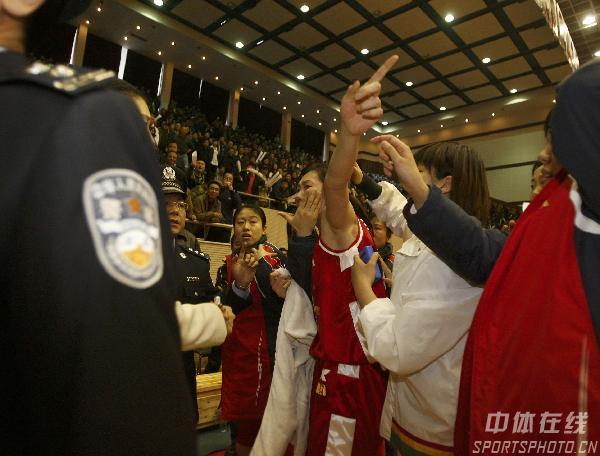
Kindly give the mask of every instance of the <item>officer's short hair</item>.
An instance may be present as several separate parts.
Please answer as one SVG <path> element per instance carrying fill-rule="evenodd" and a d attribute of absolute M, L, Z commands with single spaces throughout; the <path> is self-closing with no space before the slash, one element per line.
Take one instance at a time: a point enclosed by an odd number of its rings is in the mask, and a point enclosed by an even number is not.
<path fill-rule="evenodd" d="M 143 92 L 133 85 L 123 80 L 119 79 L 113 79 L 106 84 L 107 89 L 116 91 L 122 93 L 131 98 L 139 97 L 147 104 L 145 105 L 151 106 L 147 97 Z"/>

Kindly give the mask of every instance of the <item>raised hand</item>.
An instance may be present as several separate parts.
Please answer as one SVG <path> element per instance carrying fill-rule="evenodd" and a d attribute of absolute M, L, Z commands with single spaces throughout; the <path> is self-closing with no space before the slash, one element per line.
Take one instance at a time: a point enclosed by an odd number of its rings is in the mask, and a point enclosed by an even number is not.
<path fill-rule="evenodd" d="M 264 245 L 259 243 L 258 247 L 251 250 L 252 255 L 254 255 L 254 258 L 257 263 L 264 257 L 272 257 L 277 256 L 277 253 L 273 252 L 268 252 L 264 249 Z"/>
<path fill-rule="evenodd" d="M 388 288 L 391 288 L 393 283 L 393 276 L 392 272 L 387 265 L 381 256 L 379 259 L 379 263 L 382 269 L 384 282 Z"/>
<path fill-rule="evenodd" d="M 272 289 L 279 298 L 285 299 L 287 291 L 291 283 L 291 278 L 288 276 L 284 276 L 275 271 L 270 274 L 269 280 L 270 278 L 270 285 Z"/>
<path fill-rule="evenodd" d="M 235 317 L 231 307 L 223 305 L 221 308 L 226 325 L 228 335 L 232 333 Z"/>
<path fill-rule="evenodd" d="M 377 70 L 365 84 L 361 86 L 359 82 L 355 81 L 348 89 L 341 102 L 340 112 L 343 132 L 350 135 L 357 136 L 368 130 L 383 115 L 383 111 L 379 97 L 381 90 L 381 82 L 388 72 L 398 59 L 398 55 L 394 55 L 386 60 L 382 66 Z"/>
<path fill-rule="evenodd" d="M 362 182 L 363 178 L 363 173 L 361 169 L 357 163 L 355 161 L 353 168 L 353 170 L 351 178 L 351 183 L 355 185 L 359 185 Z"/>
<path fill-rule="evenodd" d="M 309 188 L 305 193 L 306 197 L 298 203 L 298 207 L 295 214 L 293 215 L 283 212 L 279 212 L 278 215 L 285 219 L 296 232 L 298 236 L 305 237 L 311 234 L 316 224 L 320 214 L 322 206 L 322 196 L 320 191 L 314 188 Z"/>
<path fill-rule="evenodd" d="M 233 263 L 232 270 L 236 285 L 241 288 L 247 288 L 254 279 L 257 267 L 258 267 L 258 261 L 254 253 L 246 253 L 244 248 L 242 248 L 237 258 Z"/>
<path fill-rule="evenodd" d="M 417 208 L 421 207 L 428 195 L 429 189 L 420 172 L 415 161 L 410 147 L 393 135 L 381 135 L 371 139 L 371 141 L 379 145 L 379 157 L 383 164 L 385 173 L 389 178 L 394 170 L 397 174 L 401 184 L 412 197 Z"/>

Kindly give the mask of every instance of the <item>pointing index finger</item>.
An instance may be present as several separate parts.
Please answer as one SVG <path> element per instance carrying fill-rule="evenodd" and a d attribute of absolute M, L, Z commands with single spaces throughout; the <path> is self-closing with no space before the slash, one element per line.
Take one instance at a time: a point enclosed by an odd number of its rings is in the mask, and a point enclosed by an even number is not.
<path fill-rule="evenodd" d="M 386 60 L 377 70 L 370 78 L 367 83 L 376 82 L 381 82 L 391 68 L 392 68 L 399 58 L 398 55 L 393 55 Z"/>

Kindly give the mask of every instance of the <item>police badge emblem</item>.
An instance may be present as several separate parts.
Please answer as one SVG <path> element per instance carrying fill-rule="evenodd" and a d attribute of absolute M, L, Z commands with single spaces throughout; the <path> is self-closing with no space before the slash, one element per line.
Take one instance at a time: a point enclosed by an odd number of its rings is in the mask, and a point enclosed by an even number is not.
<path fill-rule="evenodd" d="M 134 171 L 125 169 L 107 169 L 90 175 L 85 181 L 83 187 L 83 201 L 87 222 L 92 236 L 97 257 L 107 273 L 114 279 L 125 285 L 140 289 L 148 288 L 154 284 L 162 277 L 163 271 L 162 248 L 157 197 L 154 191 L 147 181 Z"/>
<path fill-rule="evenodd" d="M 174 180 L 176 176 L 175 170 L 171 167 L 165 167 L 163 171 L 163 175 L 166 180 Z"/>

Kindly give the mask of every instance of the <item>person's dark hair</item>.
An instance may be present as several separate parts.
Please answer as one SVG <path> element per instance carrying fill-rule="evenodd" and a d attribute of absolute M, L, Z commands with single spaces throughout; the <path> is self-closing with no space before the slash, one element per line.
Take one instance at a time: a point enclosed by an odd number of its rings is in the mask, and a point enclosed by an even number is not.
<path fill-rule="evenodd" d="M 212 179 L 214 180 L 209 181 L 207 187 L 207 188 L 214 184 L 218 186 L 220 190 L 222 187 L 222 183 L 217 180 Z"/>
<path fill-rule="evenodd" d="M 452 176 L 452 186 L 449 197 L 468 213 L 481 221 L 482 225 L 487 226 L 491 205 L 485 169 L 483 162 L 478 155 L 471 147 L 454 142 L 445 142 L 428 145 L 415 153 L 415 161 L 426 168 L 438 180 L 448 176 Z"/>
<path fill-rule="evenodd" d="M 321 182 L 324 182 L 327 170 L 327 164 L 323 163 L 314 163 L 304 168 L 300 173 L 299 179 L 301 179 L 308 173 L 314 171 L 316 171 Z"/>
<path fill-rule="evenodd" d="M 266 219 L 266 215 L 263 209 L 257 205 L 248 203 L 244 203 L 234 212 L 233 219 L 233 223 L 235 224 L 239 214 L 243 209 L 247 209 L 252 211 L 260 217 L 263 227 L 265 227 L 267 222 Z"/>
<path fill-rule="evenodd" d="M 532 176 L 539 167 L 543 165 L 543 163 L 538 160 L 532 165 L 532 170 L 531 172 Z"/>
<path fill-rule="evenodd" d="M 544 136 L 547 137 L 549 132 L 550 134 L 551 132 L 550 124 L 554 108 L 552 108 L 548 113 L 544 122 Z"/>
<path fill-rule="evenodd" d="M 113 79 L 105 85 L 107 89 L 116 91 L 122 93 L 127 96 L 131 98 L 139 97 L 149 106 L 151 105 L 147 97 L 143 92 L 133 85 L 123 80 L 119 79 Z"/>

